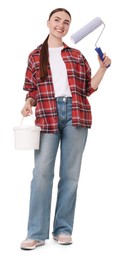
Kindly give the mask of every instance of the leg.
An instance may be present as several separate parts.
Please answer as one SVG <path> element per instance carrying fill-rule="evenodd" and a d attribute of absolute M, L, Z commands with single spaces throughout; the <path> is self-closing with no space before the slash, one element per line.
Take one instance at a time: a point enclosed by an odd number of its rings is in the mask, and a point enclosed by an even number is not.
<path fill-rule="evenodd" d="M 61 146 L 61 157 L 60 174 L 60 178 L 58 186 L 58 195 L 55 214 L 53 232 L 54 235 L 57 235 L 61 233 L 69 234 L 73 234 L 72 233 L 74 218 L 76 199 L 77 190 L 80 171 L 82 156 L 85 147 L 87 136 L 87 131 L 89 131 L 85 128 L 78 127 L 74 127 L 71 125 L 71 121 L 69 121 L 64 128 L 62 133 Z"/>
<path fill-rule="evenodd" d="M 31 184 L 30 206 L 29 212 L 28 229 L 28 234 L 27 238 L 40 240 L 44 240 L 49 238 L 49 229 L 50 215 L 51 203 L 52 189 L 54 173 L 54 168 L 56 155 L 59 143 L 59 134 L 41 134 L 41 138 L 40 149 L 35 151 L 35 167 L 33 173 L 33 178 Z"/>

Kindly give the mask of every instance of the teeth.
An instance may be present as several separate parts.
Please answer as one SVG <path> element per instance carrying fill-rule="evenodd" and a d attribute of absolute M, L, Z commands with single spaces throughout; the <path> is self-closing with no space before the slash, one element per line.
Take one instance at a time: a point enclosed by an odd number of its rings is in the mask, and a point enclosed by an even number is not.
<path fill-rule="evenodd" d="M 59 32 L 63 32 L 63 30 L 58 30 L 60 29 L 56 30 Z"/>

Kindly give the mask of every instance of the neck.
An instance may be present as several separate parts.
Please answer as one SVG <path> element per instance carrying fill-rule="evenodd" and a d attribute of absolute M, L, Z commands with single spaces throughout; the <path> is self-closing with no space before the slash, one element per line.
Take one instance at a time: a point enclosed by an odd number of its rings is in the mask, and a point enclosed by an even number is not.
<path fill-rule="evenodd" d="M 48 41 L 48 47 L 53 48 L 64 46 L 63 45 L 62 39 L 57 38 L 53 38 L 49 36 Z"/>

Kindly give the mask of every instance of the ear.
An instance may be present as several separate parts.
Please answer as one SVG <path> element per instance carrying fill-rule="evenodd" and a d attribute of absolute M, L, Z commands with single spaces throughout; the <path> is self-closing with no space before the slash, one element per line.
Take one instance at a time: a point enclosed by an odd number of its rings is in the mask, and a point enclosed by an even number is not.
<path fill-rule="evenodd" d="M 49 29 L 49 19 L 47 22 L 47 26 Z"/>

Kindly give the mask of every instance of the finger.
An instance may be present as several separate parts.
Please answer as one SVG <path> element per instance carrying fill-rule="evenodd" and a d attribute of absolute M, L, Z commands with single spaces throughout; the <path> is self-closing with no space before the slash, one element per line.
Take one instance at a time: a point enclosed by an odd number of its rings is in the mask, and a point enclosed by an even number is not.
<path fill-rule="evenodd" d="M 22 111 L 21 112 L 24 117 L 29 116 L 30 115 L 30 111 L 28 110 L 22 109 Z"/>
<path fill-rule="evenodd" d="M 106 56 L 104 60 L 104 64 L 107 66 L 111 64 L 111 60 Z"/>

